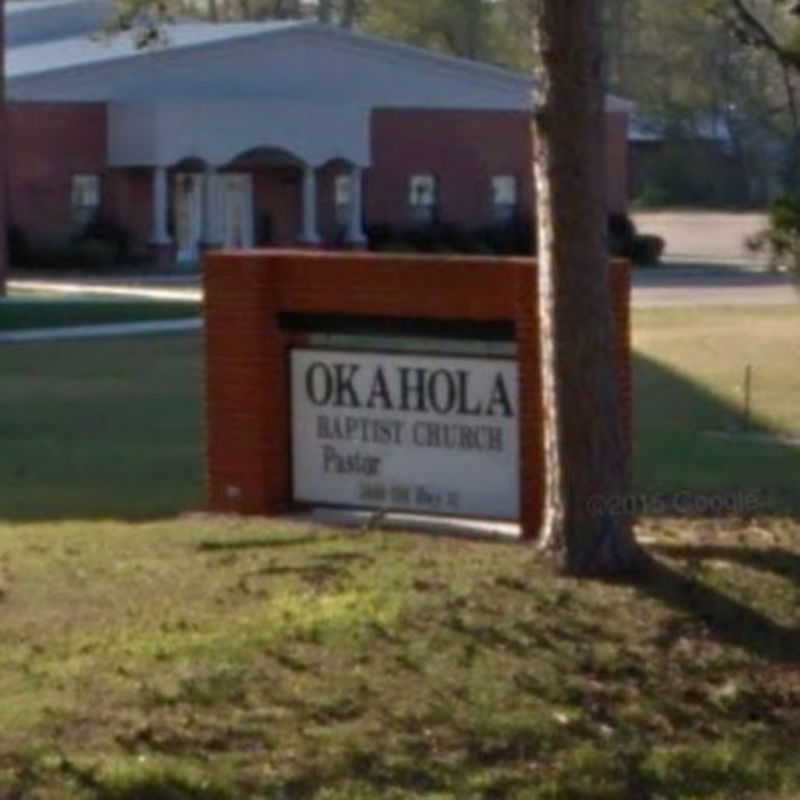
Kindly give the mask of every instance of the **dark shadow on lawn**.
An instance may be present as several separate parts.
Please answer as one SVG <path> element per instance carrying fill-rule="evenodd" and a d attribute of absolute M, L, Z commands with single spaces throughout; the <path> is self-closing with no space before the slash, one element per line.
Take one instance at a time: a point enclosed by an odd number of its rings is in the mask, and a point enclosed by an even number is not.
<path fill-rule="evenodd" d="M 260 549 L 270 549 L 318 543 L 321 538 L 312 536 L 301 536 L 303 537 L 269 539 L 261 538 L 244 539 L 225 541 L 205 541 L 198 544 L 197 549 L 202 552 L 218 552 Z"/>
<path fill-rule="evenodd" d="M 664 545 L 653 545 L 650 550 L 672 559 L 681 559 L 691 562 L 710 560 L 735 562 L 743 566 L 765 571 L 796 582 L 800 585 L 800 554 L 781 548 L 757 548 L 749 547 L 704 545 L 700 546 Z"/>
<path fill-rule="evenodd" d="M 775 622 L 765 615 L 693 577 L 686 575 L 655 559 L 648 560 L 636 582 L 642 592 L 687 615 L 698 619 L 706 625 L 712 635 L 727 644 L 739 647 L 764 659 L 781 663 L 800 663 L 800 629 L 787 627 Z M 689 548 L 680 548 L 682 558 L 697 552 L 702 552 L 705 548 Z M 676 555 L 673 549 L 669 548 L 669 555 Z"/>
<path fill-rule="evenodd" d="M 722 401 L 700 384 L 664 364 L 640 354 L 634 354 L 634 491 L 641 502 L 642 516 L 671 516 L 690 517 L 729 516 L 740 517 L 789 515 L 800 512 L 800 488 L 786 479 L 800 472 L 800 445 L 747 439 L 750 434 L 781 434 L 756 415 L 745 421 L 742 408 Z M 712 436 L 709 432 L 726 432 L 726 437 Z"/>

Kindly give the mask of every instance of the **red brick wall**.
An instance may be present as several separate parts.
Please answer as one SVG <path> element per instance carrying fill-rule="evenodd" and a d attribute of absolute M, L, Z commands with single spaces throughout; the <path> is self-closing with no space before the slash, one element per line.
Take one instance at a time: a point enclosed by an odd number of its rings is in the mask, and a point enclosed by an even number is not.
<path fill-rule="evenodd" d="M 150 168 L 142 167 L 109 169 L 105 181 L 105 207 L 113 218 L 132 234 L 134 247 L 140 249 L 145 248 L 151 237 L 153 225 L 152 214 L 153 173 Z"/>
<path fill-rule="evenodd" d="M 439 187 L 439 209 L 441 221 L 456 222 L 476 227 L 491 222 L 490 180 L 495 174 L 514 174 L 519 181 L 521 214 L 531 214 L 530 128 L 526 115 L 518 112 L 486 112 L 467 110 L 417 110 L 382 109 L 372 112 L 372 167 L 366 171 L 365 203 L 367 220 L 374 222 L 408 222 L 408 182 L 410 174 L 428 172 L 437 175 Z"/>
<path fill-rule="evenodd" d="M 408 177 L 415 172 L 431 171 L 440 178 L 441 217 L 476 227 L 491 221 L 490 180 L 495 174 L 514 174 L 519 179 L 521 214 L 532 215 L 530 119 L 524 112 L 504 111 L 378 109 L 372 114 L 372 138 L 373 166 L 366 171 L 365 214 L 367 221 L 402 223 L 408 219 Z M 78 172 L 104 173 L 104 204 L 133 234 L 139 244 L 147 243 L 151 229 L 151 173 L 145 168 L 107 169 L 107 107 L 101 103 L 10 103 L 8 109 L 10 218 L 30 233 L 57 233 L 69 226 L 69 192 L 71 175 Z M 293 242 L 300 225 L 300 172 L 295 168 L 275 168 L 256 175 L 256 210 L 273 216 L 276 243 Z M 609 202 L 612 209 L 623 210 L 627 207 L 627 167 L 626 114 L 608 114 Z M 342 166 L 334 163 L 319 171 L 319 219 L 321 232 L 329 238 L 335 231 L 333 200 L 333 176 Z"/>
<path fill-rule="evenodd" d="M 107 161 L 106 106 L 101 103 L 12 103 L 7 108 L 9 160 L 9 218 L 29 233 L 48 234 L 62 232 L 68 227 L 70 214 L 70 182 L 72 174 L 82 172 L 105 173 Z"/>
<path fill-rule="evenodd" d="M 531 259 L 515 259 L 316 253 L 276 251 L 269 253 L 216 253 L 206 256 L 204 274 L 206 305 L 206 407 L 209 506 L 215 511 L 249 514 L 276 514 L 290 507 L 291 473 L 288 355 L 291 337 L 280 328 L 277 315 L 283 311 L 443 319 L 514 320 L 519 354 L 521 523 L 526 536 L 536 536 L 542 517 L 543 469 L 535 264 Z M 617 327 L 617 351 L 624 420 L 630 438 L 632 420 L 628 307 L 629 275 L 626 262 L 613 262 L 611 284 Z"/>
<path fill-rule="evenodd" d="M 366 216 L 369 221 L 401 223 L 408 220 L 408 178 L 412 173 L 431 172 L 438 177 L 440 190 L 439 207 L 442 221 L 478 226 L 491 222 L 491 178 L 499 173 L 518 176 L 520 215 L 532 216 L 533 197 L 531 156 L 532 148 L 530 115 L 516 111 L 430 110 L 378 109 L 372 113 L 372 148 L 373 164 L 366 174 Z M 623 211 L 627 208 L 626 113 L 612 113 L 607 116 L 608 196 L 610 209 Z"/>

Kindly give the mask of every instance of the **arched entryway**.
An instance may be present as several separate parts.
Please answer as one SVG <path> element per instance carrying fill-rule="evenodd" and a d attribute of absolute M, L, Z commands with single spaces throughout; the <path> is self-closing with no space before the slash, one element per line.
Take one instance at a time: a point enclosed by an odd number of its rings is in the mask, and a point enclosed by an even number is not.
<path fill-rule="evenodd" d="M 229 197 L 234 200 L 228 204 L 229 210 L 233 207 L 246 209 L 250 216 L 247 222 L 251 229 L 250 241 L 240 245 L 222 240 L 225 246 L 287 246 L 303 240 L 304 229 L 303 181 L 305 165 L 301 158 L 282 148 L 262 146 L 242 152 L 225 165 L 219 176 Z"/>
<path fill-rule="evenodd" d="M 362 218 L 362 168 L 345 158 L 332 158 L 319 165 L 310 164 L 286 149 L 261 145 L 242 151 L 224 163 L 216 165 L 196 156 L 182 158 L 167 167 L 155 167 L 153 174 L 153 243 L 181 265 L 198 262 L 202 250 L 212 248 L 239 249 L 254 247 L 328 244 L 360 248 L 365 242 Z"/>
<path fill-rule="evenodd" d="M 217 169 L 201 158 L 190 157 L 182 159 L 170 167 L 167 174 L 168 192 L 168 233 L 174 244 L 175 261 L 183 264 L 197 262 L 203 249 L 218 247 L 233 249 L 249 248 L 256 244 L 253 180 L 250 164 L 237 158 Z"/>

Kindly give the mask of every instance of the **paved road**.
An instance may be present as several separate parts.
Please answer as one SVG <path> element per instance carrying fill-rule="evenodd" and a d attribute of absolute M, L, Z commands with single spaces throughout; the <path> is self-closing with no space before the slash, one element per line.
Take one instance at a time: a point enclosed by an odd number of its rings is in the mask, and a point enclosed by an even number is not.
<path fill-rule="evenodd" d="M 669 260 L 685 259 L 697 262 L 739 261 L 753 258 L 746 245 L 746 240 L 767 225 L 765 214 L 751 213 L 711 212 L 699 210 L 669 210 L 665 211 L 639 211 L 632 214 L 633 220 L 640 232 L 662 236 L 666 243 L 665 257 Z"/>
<path fill-rule="evenodd" d="M 740 272 L 725 268 L 717 272 L 704 272 L 691 270 L 669 269 L 637 272 L 633 280 L 633 304 L 634 308 L 714 306 L 768 306 L 794 304 L 800 303 L 800 294 L 794 283 L 785 276 L 759 272 Z"/>
<path fill-rule="evenodd" d="M 636 271 L 633 281 L 633 305 L 638 308 L 743 305 L 765 306 L 794 304 L 800 302 L 800 294 L 790 279 L 785 276 L 727 266 L 708 269 L 667 266 L 654 269 Z M 181 281 L 167 287 L 161 277 L 146 281 L 136 278 L 126 282 L 124 278 L 116 278 L 111 284 L 94 280 L 73 280 L 69 281 L 16 279 L 9 282 L 12 289 L 37 289 L 68 294 L 109 294 L 143 298 L 196 301 L 203 297 L 198 278 L 181 277 Z"/>

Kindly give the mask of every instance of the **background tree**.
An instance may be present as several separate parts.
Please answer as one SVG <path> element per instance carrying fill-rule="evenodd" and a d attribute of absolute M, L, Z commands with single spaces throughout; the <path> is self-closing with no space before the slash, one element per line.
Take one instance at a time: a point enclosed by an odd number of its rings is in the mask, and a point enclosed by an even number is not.
<path fill-rule="evenodd" d="M 614 356 L 614 334 L 606 236 L 604 129 L 603 33 L 600 0 L 542 0 L 537 19 L 540 96 L 536 115 L 534 171 L 537 191 L 539 242 L 539 282 L 546 475 L 546 511 L 541 543 L 567 573 L 579 575 L 614 575 L 634 569 L 641 561 L 641 553 L 633 538 L 630 517 L 613 513 L 602 504 L 623 497 L 628 490 L 629 467 Z"/>
<path fill-rule="evenodd" d="M 4 46 L 5 38 L 4 27 L 5 17 L 4 0 L 0 0 L 0 185 L 2 189 L 0 193 L 0 231 L 7 231 L 8 226 L 7 213 L 7 141 L 5 105 L 5 69 Z M 7 235 L 0 235 L 0 298 L 5 296 L 6 292 L 8 259 L 8 248 Z"/>
<path fill-rule="evenodd" d="M 492 60 L 497 50 L 498 21 L 498 4 L 485 0 L 429 0 L 423 4 L 416 0 L 372 0 L 364 20 L 364 29 L 377 34 L 391 36 L 416 45 L 475 60 Z"/>
<path fill-rule="evenodd" d="M 800 179 L 800 3 L 795 0 L 704 0 L 704 8 L 724 23 L 743 51 L 768 60 L 772 69 L 778 73 L 779 78 L 777 82 L 785 102 L 785 116 L 788 120 L 789 139 L 782 176 L 784 190 L 797 190 Z"/>

